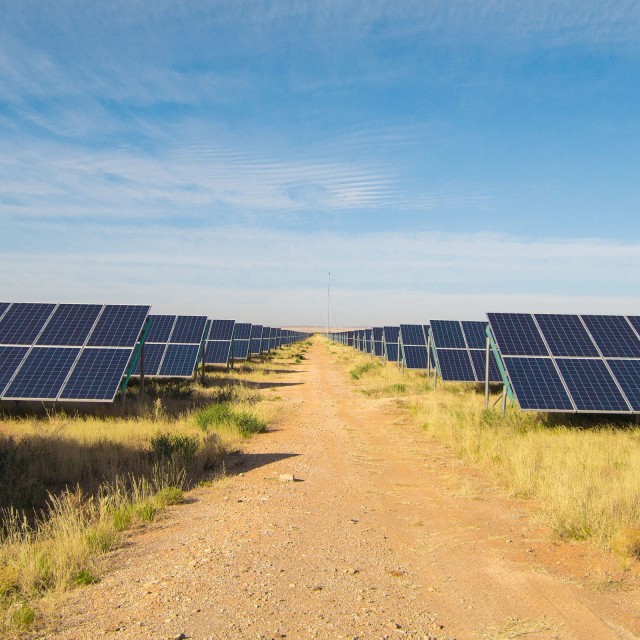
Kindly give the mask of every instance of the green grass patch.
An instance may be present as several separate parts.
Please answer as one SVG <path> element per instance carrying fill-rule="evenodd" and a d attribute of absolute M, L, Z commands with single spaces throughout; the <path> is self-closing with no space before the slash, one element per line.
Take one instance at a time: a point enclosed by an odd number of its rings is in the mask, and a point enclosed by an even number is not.
<path fill-rule="evenodd" d="M 215 404 L 198 411 L 194 415 L 195 422 L 198 427 L 205 432 L 209 432 L 210 430 L 230 428 L 235 429 L 242 437 L 248 437 L 254 434 L 264 432 L 267 426 L 266 422 L 251 411 L 235 409 L 227 403 Z"/>

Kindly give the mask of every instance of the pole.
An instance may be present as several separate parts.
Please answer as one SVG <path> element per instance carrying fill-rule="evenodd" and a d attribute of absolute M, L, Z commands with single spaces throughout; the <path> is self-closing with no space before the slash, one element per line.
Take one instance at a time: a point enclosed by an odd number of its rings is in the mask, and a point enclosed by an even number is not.
<path fill-rule="evenodd" d="M 329 271 L 328 276 L 328 287 L 327 308 L 327 338 L 329 338 L 330 328 L 330 281 L 331 283 L 330 277 L 331 275 Z"/>
<path fill-rule="evenodd" d="M 490 339 L 487 335 L 486 342 L 486 351 L 485 374 L 485 409 L 488 409 L 489 403 L 489 388 L 490 366 Z"/>

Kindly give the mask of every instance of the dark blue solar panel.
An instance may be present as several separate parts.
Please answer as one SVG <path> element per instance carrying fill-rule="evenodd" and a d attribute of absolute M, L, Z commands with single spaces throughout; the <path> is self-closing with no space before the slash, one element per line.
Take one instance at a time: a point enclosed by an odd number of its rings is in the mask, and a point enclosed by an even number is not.
<path fill-rule="evenodd" d="M 29 348 L 25 346 L 21 347 L 14 347 L 0 346 L 0 396 L 21 363 Z"/>
<path fill-rule="evenodd" d="M 624 317 L 620 316 L 586 315 L 582 318 L 601 352 L 604 357 L 625 357 L 640 358 L 640 340 Z"/>
<path fill-rule="evenodd" d="M 133 347 L 138 340 L 149 310 L 149 306 L 137 305 L 107 305 L 104 310 L 88 342 L 88 346 Z"/>
<path fill-rule="evenodd" d="M 148 334 L 146 340 L 147 343 L 167 343 L 169 339 L 176 320 L 176 315 L 152 315 L 149 316 L 151 320 L 151 326 Z"/>
<path fill-rule="evenodd" d="M 607 362 L 635 412 L 640 411 L 640 360 L 608 360 Z"/>
<path fill-rule="evenodd" d="M 41 347 L 36 347 L 32 349 L 4 394 L 4 398 L 24 399 L 55 400 L 79 353 L 81 348 Z"/>
<path fill-rule="evenodd" d="M 246 340 L 250 339 L 251 333 L 251 323 L 236 323 L 234 331 L 234 339 L 239 340 Z"/>
<path fill-rule="evenodd" d="M 402 337 L 402 341 L 404 345 L 426 345 L 426 341 L 422 325 L 400 325 L 400 333 Z"/>
<path fill-rule="evenodd" d="M 489 313 L 488 316 L 493 334 L 502 355 L 519 355 L 523 356 L 532 355 L 549 355 L 547 349 L 531 315 L 527 314 L 507 313 Z"/>
<path fill-rule="evenodd" d="M 476 379 L 474 370 L 470 359 L 469 352 L 465 349 L 437 349 L 437 355 L 439 367 L 439 373 L 444 381 L 475 381 Z"/>
<path fill-rule="evenodd" d="M 232 357 L 235 359 L 248 359 L 249 352 L 250 340 L 246 339 L 241 340 L 234 340 L 232 347 Z"/>
<path fill-rule="evenodd" d="M 393 326 L 385 326 L 383 329 L 385 341 L 389 342 L 393 342 L 397 343 L 399 340 L 399 327 Z"/>
<path fill-rule="evenodd" d="M 206 339 L 209 339 L 210 329 L 211 331 L 212 320 L 208 319 L 205 328 L 205 333 Z"/>
<path fill-rule="evenodd" d="M 487 332 L 486 334 L 487 324 L 485 321 L 461 321 L 462 327 L 469 349 L 486 349 Z"/>
<path fill-rule="evenodd" d="M 60 396 L 60 400 L 113 401 L 126 370 L 130 358 L 132 354 L 132 349 L 99 348 L 85 348 Z"/>
<path fill-rule="evenodd" d="M 205 330 L 207 320 L 206 316 L 178 316 L 170 340 L 171 343 L 181 343 L 200 344 Z"/>
<path fill-rule="evenodd" d="M 200 346 L 199 344 L 169 344 L 159 372 L 159 376 L 178 377 L 188 377 L 192 376 L 197 363 Z"/>
<path fill-rule="evenodd" d="M 159 368 L 167 346 L 166 343 L 150 343 L 146 342 L 144 346 L 144 368 L 145 376 L 154 376 L 158 375 Z M 141 363 L 139 358 L 134 369 L 134 375 L 140 375 L 141 371 Z"/>
<path fill-rule="evenodd" d="M 37 341 L 37 345 L 76 346 L 84 345 L 102 308 L 102 305 L 78 304 L 59 304 Z"/>
<path fill-rule="evenodd" d="M 551 358 L 508 357 L 504 360 L 513 389 L 521 409 L 526 410 L 557 411 L 573 411 L 574 409 Z"/>
<path fill-rule="evenodd" d="M 0 344 L 11 345 L 26 345 L 31 346 L 44 326 L 54 309 L 56 305 L 52 304 L 30 303 L 14 303 L 6 312 L 0 321 Z"/>
<path fill-rule="evenodd" d="M 251 339 L 261 339 L 263 329 L 263 325 L 257 325 L 253 324 L 251 328 Z"/>
<path fill-rule="evenodd" d="M 615 412 L 629 412 L 629 408 L 626 403 L 615 382 L 602 360 L 563 358 L 557 358 L 556 362 L 578 411 Z"/>
<path fill-rule="evenodd" d="M 408 345 L 403 346 L 405 368 L 411 369 L 427 369 L 427 353 L 426 346 Z"/>
<path fill-rule="evenodd" d="M 270 342 L 270 338 L 271 328 L 267 326 L 264 326 L 263 329 L 261 343 L 261 352 L 265 352 L 269 350 Z"/>
<path fill-rule="evenodd" d="M 381 327 L 373 327 L 372 332 L 373 330 L 373 337 L 374 341 L 381 341 L 383 336 L 383 328 Z"/>
<path fill-rule="evenodd" d="M 388 361 L 393 362 L 398 362 L 398 343 L 386 343 L 385 346 L 386 351 L 385 355 Z"/>
<path fill-rule="evenodd" d="M 633 327 L 635 329 L 636 333 L 640 335 L 640 316 L 628 316 L 628 320 Z"/>
<path fill-rule="evenodd" d="M 599 354 L 578 315 L 544 314 L 536 314 L 535 316 L 543 336 L 546 340 L 552 355 L 557 356 L 583 356 L 598 357 Z"/>
<path fill-rule="evenodd" d="M 0 319 L 4 313 L 10 305 L 10 303 L 4 302 L 0 302 Z"/>
<path fill-rule="evenodd" d="M 229 341 L 232 339 L 235 322 L 234 320 L 214 320 L 213 319 L 209 336 L 209 340 L 225 340 Z"/>
<path fill-rule="evenodd" d="M 231 346 L 231 340 L 227 341 L 210 341 L 206 343 L 205 359 L 205 363 L 210 364 L 221 364 L 228 365 Z"/>
<path fill-rule="evenodd" d="M 469 352 L 475 369 L 477 382 L 481 382 L 485 381 L 486 369 L 486 350 L 472 349 Z M 490 353 L 490 365 L 489 382 L 500 382 L 502 379 L 498 366 L 492 353 Z"/>
<path fill-rule="evenodd" d="M 431 332 L 436 348 L 466 348 L 466 344 L 464 338 L 460 322 L 456 321 L 440 320 L 431 320 Z"/>
<path fill-rule="evenodd" d="M 383 355 L 383 345 L 382 341 L 374 341 L 373 344 L 373 351 L 374 355 L 379 357 Z"/>

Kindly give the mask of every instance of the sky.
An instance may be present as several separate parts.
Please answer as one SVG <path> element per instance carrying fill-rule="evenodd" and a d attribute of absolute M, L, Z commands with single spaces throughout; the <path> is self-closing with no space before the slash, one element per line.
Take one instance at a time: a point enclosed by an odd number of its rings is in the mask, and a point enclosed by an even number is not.
<path fill-rule="evenodd" d="M 156 313 L 191 313 L 271 325 L 327 325 L 346 327 L 481 318 L 489 311 L 640 314 L 640 5 L 637 1 L 501 0 L 327 0 L 111 1 L 107 2 L 0 0 L 0 299 L 15 301 L 145 303 Z"/>

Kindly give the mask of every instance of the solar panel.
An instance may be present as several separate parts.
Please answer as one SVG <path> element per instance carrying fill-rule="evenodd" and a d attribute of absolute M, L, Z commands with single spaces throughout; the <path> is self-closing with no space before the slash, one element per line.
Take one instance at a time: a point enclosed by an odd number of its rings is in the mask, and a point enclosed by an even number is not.
<path fill-rule="evenodd" d="M 384 340 L 388 342 L 393 342 L 397 343 L 399 340 L 399 327 L 393 326 L 384 326 L 383 329 Z"/>
<path fill-rule="evenodd" d="M 575 356 L 598 357 L 599 353 L 579 317 L 575 315 L 547 314 L 536 314 L 535 318 L 553 356 Z"/>
<path fill-rule="evenodd" d="M 165 343 L 150 343 L 146 342 L 144 346 L 144 372 L 146 377 L 153 377 L 157 376 L 166 350 L 167 344 Z M 139 376 L 141 373 L 141 368 L 142 360 L 139 358 L 134 369 L 133 375 Z"/>
<path fill-rule="evenodd" d="M 232 340 L 233 337 L 235 321 L 233 320 L 212 320 L 211 328 L 208 340 Z"/>
<path fill-rule="evenodd" d="M 251 335 L 251 323 L 236 323 L 234 333 L 234 340 L 249 340 Z"/>
<path fill-rule="evenodd" d="M 470 349 L 469 352 L 476 375 L 476 381 L 481 382 L 485 381 L 486 371 L 486 349 Z M 489 382 L 498 382 L 502 381 L 502 377 L 494 356 L 490 352 L 489 365 Z"/>
<path fill-rule="evenodd" d="M 627 319 L 634 329 L 639 336 L 640 334 L 640 316 L 628 316 Z"/>
<path fill-rule="evenodd" d="M 386 359 L 390 362 L 398 362 L 398 352 L 399 348 L 397 343 L 386 343 L 385 346 L 386 351 L 385 355 Z"/>
<path fill-rule="evenodd" d="M 629 357 L 640 358 L 640 340 L 627 320 L 621 316 L 591 315 L 586 315 L 582 318 L 600 351 L 605 358 Z"/>
<path fill-rule="evenodd" d="M 141 305 L 107 305 L 93 331 L 88 342 L 88 346 L 119 347 L 134 347 L 137 341 L 149 311 L 149 307 Z"/>
<path fill-rule="evenodd" d="M 439 370 L 442 379 L 446 381 L 476 381 L 475 371 L 472 365 L 469 353 L 466 349 L 437 349 L 437 354 Z"/>
<path fill-rule="evenodd" d="M 150 316 L 151 324 L 149 332 L 146 339 L 146 343 L 167 343 L 170 337 L 176 321 L 176 315 L 158 315 L 152 314 Z"/>
<path fill-rule="evenodd" d="M 92 385 L 93 371 L 81 368 L 91 354 L 86 345 L 92 343 L 111 342 L 120 346 L 118 358 L 108 361 L 109 366 L 117 366 L 110 374 L 116 381 L 115 391 L 108 399 L 113 400 L 147 316 L 150 307 L 138 305 L 40 304 L 20 304 L 8 306 L 0 322 L 0 332 L 5 339 L 27 344 L 17 349 L 12 347 L 0 349 L 0 394 L 3 399 L 53 401 L 58 399 L 81 400 L 88 398 L 74 396 L 71 382 L 81 376 L 84 385 Z M 106 351 L 103 346 L 95 351 Z"/>
<path fill-rule="evenodd" d="M 226 341 L 208 341 L 206 346 L 205 357 L 205 362 L 208 364 L 222 364 L 227 365 L 229 360 L 231 345 L 231 340 Z"/>
<path fill-rule="evenodd" d="M 261 340 L 263 328 L 263 325 L 252 325 L 251 333 L 250 352 L 252 355 L 256 355 L 260 354 L 261 350 Z"/>
<path fill-rule="evenodd" d="M 271 328 L 267 326 L 263 326 L 262 336 L 261 343 L 261 352 L 268 352 L 270 345 L 270 338 Z"/>
<path fill-rule="evenodd" d="M 0 344 L 7 345 L 32 345 L 42 330 L 55 308 L 55 304 L 33 303 L 14 303 L 6 311 L 0 322 Z"/>
<path fill-rule="evenodd" d="M 623 391 L 634 412 L 640 412 L 640 360 L 633 360 L 611 359 L 606 361 Z"/>
<path fill-rule="evenodd" d="M 59 304 L 35 344 L 42 345 L 52 345 L 83 346 L 87 339 L 103 307 L 99 305 L 81 304 Z"/>
<path fill-rule="evenodd" d="M 60 391 L 80 352 L 80 348 L 46 347 L 33 347 L 4 393 L 4 399 L 45 400 L 56 400 Z"/>
<path fill-rule="evenodd" d="M 426 341 L 422 325 L 404 325 L 400 324 L 400 334 L 401 340 L 404 345 L 426 345 Z"/>
<path fill-rule="evenodd" d="M 578 411 L 597 412 L 631 412 L 629 408 L 613 378 L 601 359 L 556 358 L 556 362 L 572 397 Z"/>
<path fill-rule="evenodd" d="M 159 373 L 160 376 L 173 377 L 189 377 L 193 375 L 200 348 L 200 344 L 169 344 L 165 353 Z"/>
<path fill-rule="evenodd" d="M 15 373 L 22 362 L 29 348 L 25 346 L 20 347 L 0 346 L 0 396 L 2 396 L 3 391 Z"/>
<path fill-rule="evenodd" d="M 427 369 L 427 352 L 425 347 L 414 345 L 403 346 L 405 366 L 410 369 Z"/>
<path fill-rule="evenodd" d="M 520 407 L 524 410 L 567 411 L 573 411 L 574 408 L 551 358 L 529 357 L 505 357 L 504 360 L 512 386 Z"/>
<path fill-rule="evenodd" d="M 466 344 L 461 325 L 459 321 L 438 320 L 431 320 L 431 332 L 437 348 L 449 348 L 466 349 Z"/>
<path fill-rule="evenodd" d="M 462 328 L 467 345 L 469 349 L 474 350 L 481 349 L 486 351 L 487 332 L 486 334 L 487 324 L 485 321 L 461 321 Z"/>
<path fill-rule="evenodd" d="M 117 392 L 132 354 L 132 349 L 114 348 L 85 348 L 60 396 L 60 400 L 91 401 L 113 401 Z"/>
<path fill-rule="evenodd" d="M 170 342 L 174 344 L 200 344 L 202 340 L 206 325 L 207 320 L 206 316 L 188 316 L 178 315 L 175 326 L 171 335 Z"/>
<path fill-rule="evenodd" d="M 541 335 L 531 315 L 527 314 L 502 313 L 497 314 L 489 312 L 488 316 L 493 334 L 503 356 L 511 355 L 530 356 L 544 356 L 549 355 Z"/>
<path fill-rule="evenodd" d="M 7 310 L 11 303 L 4 302 L 0 302 L 0 319 L 1 319 L 5 311 Z"/>
<path fill-rule="evenodd" d="M 239 359 L 243 360 L 247 359 L 249 355 L 250 341 L 249 339 L 243 339 L 241 340 L 234 340 L 232 347 L 232 357 L 235 359 Z"/>
<path fill-rule="evenodd" d="M 595 413 L 628 413 L 640 410 L 640 340 L 631 319 L 623 316 L 540 314 L 533 316 L 526 314 L 489 314 L 491 327 L 514 391 L 522 409 L 560 410 Z M 522 351 L 540 349 L 531 323 L 539 327 L 541 336 L 549 347 L 544 358 L 512 358 L 504 352 L 509 349 Z M 516 336 L 512 329 L 516 326 L 525 327 L 525 338 Z M 545 385 L 536 378 L 545 375 L 549 377 Z M 498 334 L 507 339 L 508 347 L 501 343 Z M 525 375 L 531 375 L 535 381 L 528 381 Z M 508 323 L 512 332 L 503 330 Z M 546 364 L 533 364 L 534 359 Z"/>

